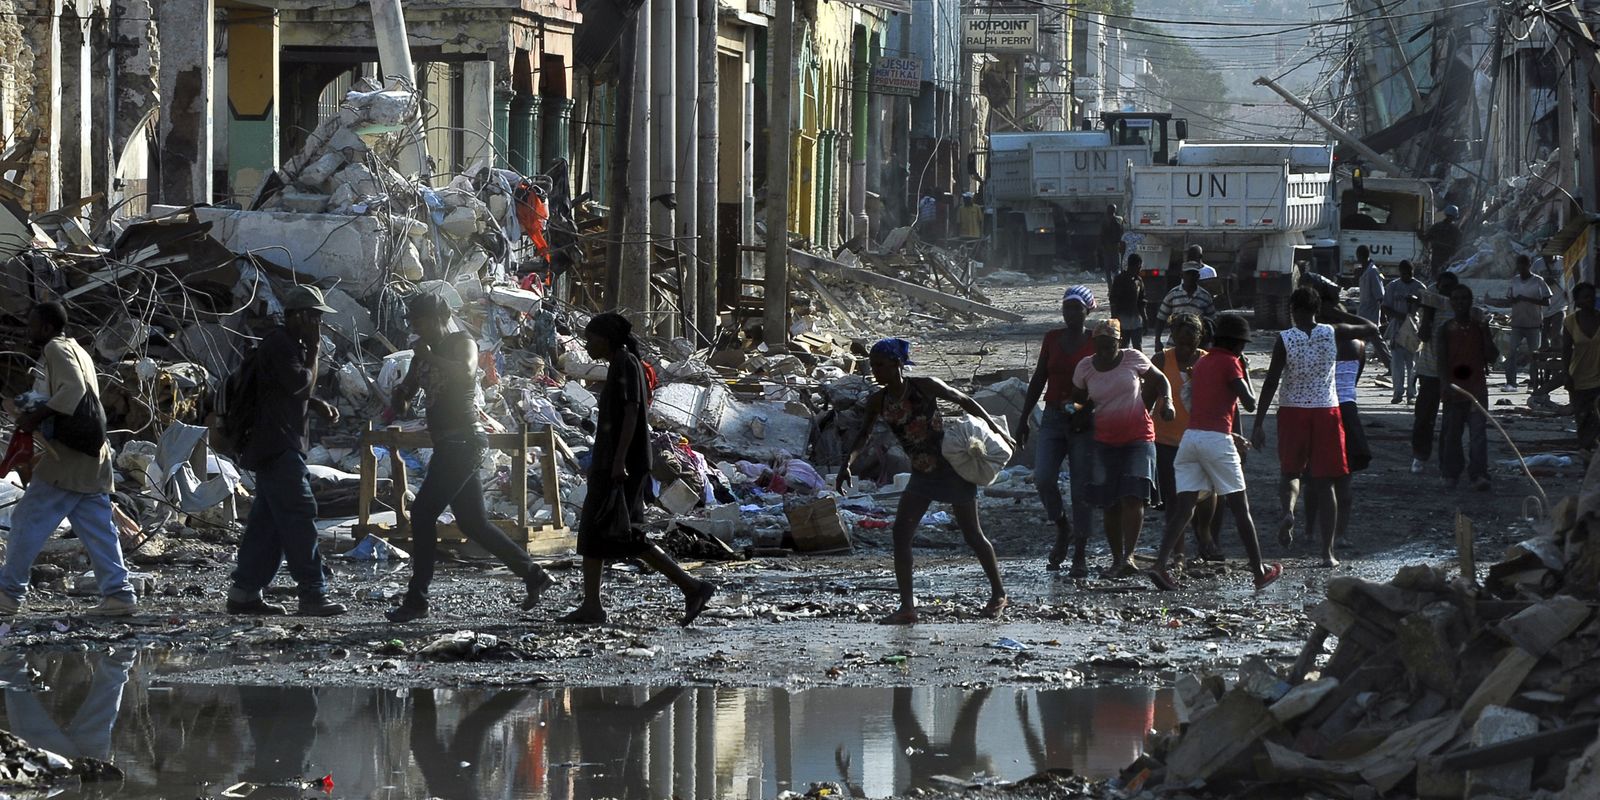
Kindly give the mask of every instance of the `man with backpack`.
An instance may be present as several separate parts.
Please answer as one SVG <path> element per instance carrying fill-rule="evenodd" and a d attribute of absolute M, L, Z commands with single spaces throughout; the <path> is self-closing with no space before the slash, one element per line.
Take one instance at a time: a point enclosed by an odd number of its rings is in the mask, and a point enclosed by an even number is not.
<path fill-rule="evenodd" d="M 339 417 L 333 405 L 314 397 L 323 314 L 333 312 L 316 286 L 295 286 L 283 295 L 284 323 L 266 335 L 229 382 L 226 426 L 232 427 L 242 466 L 255 472 L 255 497 L 240 544 L 238 560 L 225 606 L 229 614 L 284 615 L 286 608 L 266 601 L 262 595 L 284 561 L 298 586 L 300 616 L 331 616 L 345 613 L 346 607 L 328 599 L 315 519 L 318 512 L 306 463 L 309 411 L 314 410 L 332 422 Z"/>
<path fill-rule="evenodd" d="M 69 318 L 61 303 L 48 302 L 35 305 L 29 315 L 29 340 L 41 350 L 43 404 L 16 417 L 16 434 L 44 432 L 43 457 L 13 514 L 4 565 L 0 570 L 0 618 L 19 612 L 29 586 L 32 566 L 47 540 L 63 520 L 69 520 L 93 567 L 101 602 L 81 613 L 97 616 L 128 616 L 138 608 L 114 525 L 110 493 L 114 487 L 111 450 L 107 443 L 104 410 L 100 403 L 96 371 L 87 352 L 65 333 Z"/>

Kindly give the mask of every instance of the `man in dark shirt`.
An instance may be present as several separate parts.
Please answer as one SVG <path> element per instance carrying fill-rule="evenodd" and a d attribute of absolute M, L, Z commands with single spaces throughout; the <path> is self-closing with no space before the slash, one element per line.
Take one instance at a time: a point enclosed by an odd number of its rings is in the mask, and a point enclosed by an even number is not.
<path fill-rule="evenodd" d="M 1430 265 L 1436 277 L 1448 266 L 1460 247 L 1461 233 L 1458 220 L 1460 210 L 1452 204 L 1444 208 L 1445 219 L 1438 221 L 1428 228 L 1424 236 L 1429 246 Z"/>
<path fill-rule="evenodd" d="M 1111 314 L 1121 322 L 1123 335 L 1120 345 L 1142 351 L 1142 336 L 1146 299 L 1145 289 L 1142 279 L 1142 258 L 1137 252 L 1127 255 L 1126 268 L 1115 276 L 1110 286 L 1109 299 Z"/>
<path fill-rule="evenodd" d="M 1124 247 L 1125 224 L 1123 219 L 1119 214 L 1116 204 L 1108 204 L 1099 235 L 1099 246 L 1100 268 L 1105 276 L 1109 288 L 1119 271 L 1119 263 Z"/>
<path fill-rule="evenodd" d="M 1442 389 L 1443 410 L 1440 439 L 1440 466 L 1448 489 L 1455 489 L 1464 466 L 1474 490 L 1487 492 L 1491 487 L 1488 475 L 1486 425 L 1485 415 L 1474 404 L 1487 407 L 1487 369 L 1500 356 L 1490 327 L 1473 308 L 1473 292 L 1469 287 L 1457 284 L 1449 296 L 1455 317 L 1438 328 L 1434 341 Z M 1464 460 L 1461 438 L 1464 428 L 1468 436 L 1468 451 Z M 1466 391 L 1470 399 L 1457 389 Z"/>
<path fill-rule="evenodd" d="M 263 337 L 253 364 L 256 373 L 252 378 L 258 396 L 254 422 L 242 449 L 242 466 L 255 472 L 255 497 L 242 538 L 226 606 L 229 614 L 284 615 L 286 608 L 266 602 L 262 594 L 285 560 L 298 586 L 300 616 L 330 616 L 345 613 L 345 606 L 328 600 L 315 522 L 317 508 L 305 459 L 308 448 L 308 412 L 313 408 L 331 422 L 339 416 L 333 405 L 312 396 L 316 381 L 323 313 L 333 313 L 318 288 L 296 285 L 283 296 L 284 324 Z"/>

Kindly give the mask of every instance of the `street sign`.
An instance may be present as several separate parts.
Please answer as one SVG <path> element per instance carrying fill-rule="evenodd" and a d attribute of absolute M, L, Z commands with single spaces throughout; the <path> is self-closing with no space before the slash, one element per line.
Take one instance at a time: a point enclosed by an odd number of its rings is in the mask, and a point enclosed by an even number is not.
<path fill-rule="evenodd" d="M 963 18 L 963 49 L 975 52 L 1006 53 L 1035 53 L 1039 45 L 1038 29 L 1040 19 L 1035 15 L 974 13 Z"/>
<path fill-rule="evenodd" d="M 923 70 L 923 60 L 919 58 L 894 57 L 884 56 L 879 59 L 873 70 L 870 91 L 881 94 L 915 97 L 920 95 Z"/>

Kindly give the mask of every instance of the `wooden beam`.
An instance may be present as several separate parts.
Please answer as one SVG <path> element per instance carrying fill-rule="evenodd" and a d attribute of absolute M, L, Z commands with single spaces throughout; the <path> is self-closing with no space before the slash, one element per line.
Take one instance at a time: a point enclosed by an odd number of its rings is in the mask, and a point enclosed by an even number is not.
<path fill-rule="evenodd" d="M 960 312 L 985 316 L 1007 322 L 1019 322 L 1024 319 L 1023 315 L 880 274 L 872 271 L 848 266 L 839 262 L 802 251 L 790 249 L 790 263 L 812 270 L 828 272 L 852 281 L 899 293 L 912 298 L 946 307 Z"/>

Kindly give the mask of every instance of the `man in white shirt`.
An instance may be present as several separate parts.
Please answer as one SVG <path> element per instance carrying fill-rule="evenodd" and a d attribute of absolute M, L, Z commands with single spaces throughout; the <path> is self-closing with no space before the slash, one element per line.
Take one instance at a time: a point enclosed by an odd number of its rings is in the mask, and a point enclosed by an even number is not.
<path fill-rule="evenodd" d="M 1382 314 L 1385 292 L 1385 287 L 1381 271 L 1377 264 L 1371 259 L 1370 250 L 1365 244 L 1356 248 L 1357 267 L 1360 271 L 1359 278 L 1360 295 L 1357 315 L 1366 320 L 1382 327 Z M 1381 336 L 1372 340 L 1373 348 L 1381 363 L 1393 370 L 1392 360 L 1385 340 Z"/>
<path fill-rule="evenodd" d="M 1518 351 L 1521 345 L 1526 344 L 1530 360 L 1530 375 L 1532 371 L 1532 361 L 1541 346 L 1544 309 L 1550 305 L 1553 294 L 1545 280 L 1532 272 L 1530 257 L 1519 254 L 1516 258 L 1516 273 L 1510 281 L 1506 301 L 1511 306 L 1510 323 L 1511 327 L 1510 340 L 1505 362 L 1506 390 L 1518 389 L 1517 377 Z"/>

